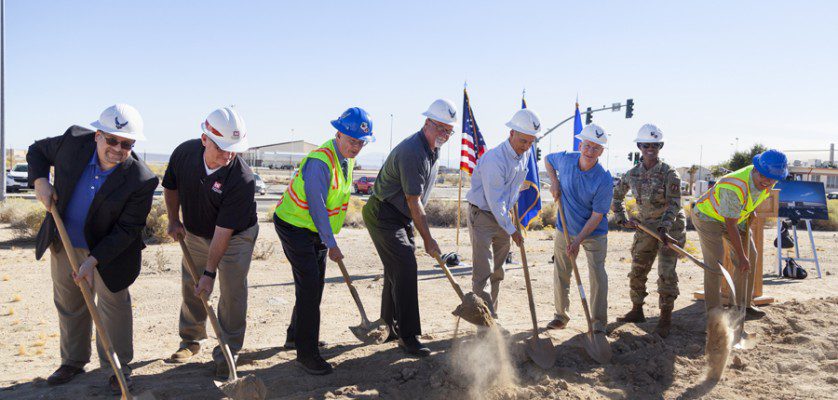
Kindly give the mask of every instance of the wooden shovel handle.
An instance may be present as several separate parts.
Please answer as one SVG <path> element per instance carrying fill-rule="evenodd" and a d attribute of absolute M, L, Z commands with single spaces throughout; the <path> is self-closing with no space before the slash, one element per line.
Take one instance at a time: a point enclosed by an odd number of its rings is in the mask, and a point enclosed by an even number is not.
<path fill-rule="evenodd" d="M 362 323 L 367 327 L 369 323 L 366 313 L 361 301 L 358 293 L 352 282 L 345 265 L 342 260 L 338 260 L 337 263 L 345 281 L 356 304 L 359 310 L 362 319 Z"/>
<path fill-rule="evenodd" d="M 525 248 L 522 244 L 519 248 L 521 252 L 521 257 L 527 293 L 531 318 L 533 326 L 533 334 L 536 338 L 538 334 L 538 327 L 533 291 L 531 285 L 530 273 L 529 272 Z M 513 212 L 513 216 L 516 229 L 517 232 L 521 233 L 521 226 L 518 214 L 518 208 L 516 203 Z"/>
<path fill-rule="evenodd" d="M 724 275 L 719 271 L 711 268 L 705 264 L 705 263 L 693 256 L 682 248 L 671 242 L 666 245 L 671 249 L 680 255 L 688 258 L 694 263 L 700 267 L 711 273 L 718 275 Z M 642 224 L 638 223 L 636 227 L 652 237 L 662 242 L 661 238 L 658 234 Z"/>
<path fill-rule="evenodd" d="M 464 294 L 460 286 L 456 282 L 453 277 L 445 262 L 441 258 L 439 254 L 433 255 L 439 266 L 444 272 L 449 281 L 459 297 L 462 302 L 464 298 Z"/>
<path fill-rule="evenodd" d="M 583 287 L 575 258 L 570 258 L 571 263 L 575 278 L 580 295 L 587 322 L 590 336 L 593 334 L 593 329 L 589 307 Z M 562 226 L 564 239 L 566 246 L 570 246 L 570 239 L 562 203 L 561 196 L 556 199 L 557 207 L 557 212 L 559 215 Z"/>
<path fill-rule="evenodd" d="M 113 349 L 109 335 L 105 328 L 100 315 L 96 307 L 91 289 L 86 280 L 82 279 L 78 284 L 79 285 L 87 307 L 91 315 L 100 340 L 105 348 L 107 357 L 119 384 L 122 394 L 122 399 L 134 399 L 128 388 L 126 379 L 117 355 Z M 52 209 L 50 212 L 54 220 L 62 245 L 74 272 L 78 274 L 79 268 L 79 264 L 74 249 L 62 220 L 53 203 Z"/>

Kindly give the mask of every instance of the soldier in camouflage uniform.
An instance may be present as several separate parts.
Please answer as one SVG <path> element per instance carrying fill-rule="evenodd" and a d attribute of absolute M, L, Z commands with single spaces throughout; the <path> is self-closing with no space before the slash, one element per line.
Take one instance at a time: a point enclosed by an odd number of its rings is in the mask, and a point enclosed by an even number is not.
<path fill-rule="evenodd" d="M 680 205 L 680 178 L 675 169 L 659 160 L 658 153 L 663 146 L 662 133 L 655 125 L 645 124 L 639 131 L 635 141 L 642 154 L 642 161 L 623 176 L 614 191 L 612 209 L 615 215 L 615 222 L 629 228 L 634 228 L 641 223 L 648 227 L 656 230 L 665 242 L 672 242 L 683 247 L 686 240 L 685 214 Z M 629 276 L 630 280 L 630 294 L 633 305 L 633 309 L 617 321 L 624 322 L 645 322 L 642 305 L 646 296 L 646 280 L 657 254 L 658 262 L 658 290 L 661 313 L 656 332 L 662 337 L 668 336 L 671 325 L 671 315 L 675 300 L 679 293 L 676 266 L 678 255 L 656 239 L 640 230 L 636 230 L 631 250 L 632 266 Z M 624 198 L 630 189 L 636 200 L 638 216 L 628 220 L 624 206 Z"/>

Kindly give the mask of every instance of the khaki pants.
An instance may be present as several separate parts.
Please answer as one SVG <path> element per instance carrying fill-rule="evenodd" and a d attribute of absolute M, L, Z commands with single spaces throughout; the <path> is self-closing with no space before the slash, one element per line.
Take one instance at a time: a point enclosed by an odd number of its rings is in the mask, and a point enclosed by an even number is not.
<path fill-rule="evenodd" d="M 498 304 L 499 286 L 504 277 L 503 267 L 510 249 L 510 235 L 499 225 L 491 212 L 482 210 L 472 205 L 469 210 L 467 219 L 472 247 L 473 268 L 472 279 L 472 291 L 484 298 L 491 298 L 492 313 L 496 315 Z M 491 293 L 486 293 L 485 288 L 488 281 L 491 281 Z"/>
<path fill-rule="evenodd" d="M 699 218 L 693 218 L 693 223 L 698 232 L 704 261 L 709 268 L 716 268 L 724 260 L 724 241 L 730 246 L 730 238 L 723 222 L 717 222 L 705 221 Z M 744 304 L 745 298 L 750 306 L 752 295 L 745 292 L 745 284 L 747 278 L 747 284 L 753 288 L 754 275 L 752 270 L 744 274 L 740 271 L 738 258 L 731 249 L 730 258 L 734 265 L 734 271 L 732 276 L 737 296 L 736 304 Z M 721 306 L 721 276 L 704 271 L 704 283 L 705 305 L 707 311 Z M 746 247 L 745 251 L 748 256 L 752 269 L 756 264 L 757 254 L 753 239 L 748 244 L 750 251 Z M 744 244 L 744 232 L 740 231 L 740 239 Z"/>
<path fill-rule="evenodd" d="M 248 293 L 247 288 L 247 277 L 258 232 L 258 224 L 231 237 L 227 250 L 218 265 L 217 275 L 219 298 L 216 309 L 223 337 L 234 355 L 242 349 L 245 335 Z M 186 262 L 182 260 L 182 293 L 183 299 L 179 321 L 179 330 L 182 346 L 198 342 L 207 338 L 206 326 L 207 314 L 200 298 L 194 295 L 195 283 L 186 269 Z M 206 264 L 211 241 L 187 232 L 185 242 L 197 269 L 196 274 L 200 277 Z M 220 348 L 214 348 L 213 357 L 217 363 L 225 362 Z"/>
<path fill-rule="evenodd" d="M 605 262 L 607 247 L 607 235 L 601 235 L 594 237 L 589 237 L 582 242 L 581 249 L 585 251 L 588 266 L 590 287 L 589 300 L 593 329 L 597 331 L 604 331 L 607 323 L 607 303 L 608 281 L 605 266 Z M 570 319 L 567 313 L 569 308 L 569 288 L 573 272 L 571 261 L 566 254 L 567 245 L 561 231 L 557 229 L 554 248 L 555 261 L 554 268 L 554 288 L 555 318 L 567 323 Z M 575 240 L 572 235 L 569 240 Z"/>
<path fill-rule="evenodd" d="M 61 246 L 52 246 L 51 251 L 51 274 L 53 282 L 54 303 L 59 314 L 60 344 L 61 364 L 81 368 L 89 362 L 91 353 L 90 341 L 92 330 L 92 318 L 87 308 L 80 288 L 72 278 L 72 269 L 67 254 L 63 248 L 55 253 L 55 248 Z M 97 307 L 106 331 L 110 337 L 111 343 L 121 363 L 126 366 L 133 358 L 133 326 L 131 298 L 127 288 L 113 294 L 105 285 L 96 269 L 93 270 L 94 281 L 92 291 L 97 300 Z M 96 340 L 100 366 L 107 368 L 109 364 L 106 352 L 97 333 Z M 73 248 L 79 265 L 90 255 L 87 249 Z"/>

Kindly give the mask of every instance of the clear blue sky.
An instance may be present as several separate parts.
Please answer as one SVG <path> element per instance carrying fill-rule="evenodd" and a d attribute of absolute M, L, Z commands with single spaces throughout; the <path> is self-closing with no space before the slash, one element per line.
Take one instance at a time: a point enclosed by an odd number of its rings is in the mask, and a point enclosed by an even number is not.
<path fill-rule="evenodd" d="M 622 113 L 601 112 L 593 117 L 611 135 L 610 168 L 619 171 L 627 169 L 626 153 L 635 149 L 631 141 L 642 123 L 653 122 L 664 131 L 667 144 L 661 155 L 677 166 L 697 163 L 703 145 L 703 165 L 727 159 L 737 141 L 740 150 L 758 142 L 781 149 L 828 148 L 830 142 L 838 142 L 838 37 L 838 2 L 705 1 L 688 6 L 680 2 L 422 2 L 90 1 L 6 1 L 6 70 L 7 140 L 11 147 L 24 148 L 37 138 L 60 134 L 71 124 L 89 125 L 107 105 L 119 102 L 131 103 L 142 112 L 149 141 L 139 145 L 137 150 L 168 154 L 178 143 L 200 135 L 199 124 L 214 107 L 236 104 L 247 122 L 252 145 L 302 139 L 318 144 L 334 134 L 329 122 L 349 106 L 361 106 L 372 114 L 378 141 L 363 150 L 362 155 L 379 157 L 389 150 L 390 114 L 394 115 L 393 136 L 394 144 L 421 127 L 421 113 L 436 97 L 448 97 L 461 107 L 463 83 L 466 79 L 477 120 L 490 146 L 498 145 L 509 133 L 503 125 L 520 105 L 521 90 L 526 87 L 528 104 L 549 127 L 572 113 L 577 92 L 582 108 L 635 98 L 635 117 L 627 120 Z M 553 151 L 568 148 L 572 125 L 565 126 L 552 138 Z M 454 163 L 459 144 L 450 152 Z"/>

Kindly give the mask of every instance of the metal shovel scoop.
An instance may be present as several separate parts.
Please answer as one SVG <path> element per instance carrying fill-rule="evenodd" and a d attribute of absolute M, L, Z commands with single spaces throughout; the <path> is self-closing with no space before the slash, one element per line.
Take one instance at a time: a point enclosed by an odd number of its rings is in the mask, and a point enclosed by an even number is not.
<path fill-rule="evenodd" d="M 229 397 L 236 400 L 255 399 L 264 399 L 267 391 L 264 383 L 261 379 L 254 375 L 249 375 L 243 378 L 238 377 L 234 358 L 230 349 L 223 337 L 219 321 L 213 308 L 209 303 L 206 293 L 202 292 L 200 298 L 207 313 L 208 318 L 217 338 L 219 345 L 228 367 L 229 373 L 227 381 L 217 386 Z M 184 257 L 186 264 L 186 269 L 192 279 L 194 284 L 198 284 L 199 278 L 194 261 L 182 237 L 179 241 Z"/>
<path fill-rule="evenodd" d="M 487 304 L 483 298 L 473 293 L 464 294 L 460 286 L 456 282 L 446 264 L 441 258 L 439 254 L 433 255 L 439 266 L 443 271 L 462 302 L 452 313 L 454 315 L 476 325 L 490 327 L 494 325 L 494 320 Z"/>
<path fill-rule="evenodd" d="M 523 268 L 531 318 L 533 326 L 533 335 L 528 341 L 525 350 L 527 355 L 533 360 L 535 364 L 544 369 L 550 368 L 555 364 L 557 356 L 556 350 L 550 338 L 539 338 L 538 326 L 531 283 L 525 248 L 522 244 L 520 247 L 521 255 L 521 260 Z M 515 207 L 514 216 L 516 227 L 520 233 L 520 226 L 517 209 L 517 204 Z"/>
<path fill-rule="evenodd" d="M 570 259 L 581 300 L 588 325 L 588 331 L 585 336 L 585 340 L 582 340 L 583 346 L 589 356 L 594 360 L 600 363 L 606 363 L 610 361 L 612 354 L 610 345 L 604 333 L 598 332 L 594 332 L 591 320 L 590 311 L 576 262 L 575 258 Z M 565 242 L 569 246 L 570 242 L 562 201 L 560 195 L 556 200 L 559 215 L 562 225 Z"/>
<path fill-rule="evenodd" d="M 359 326 L 350 326 L 349 329 L 358 340 L 365 344 L 379 344 L 385 341 L 389 333 L 389 329 L 382 319 L 372 322 L 369 321 L 359 295 L 356 289 L 352 283 L 352 281 L 342 260 L 338 260 L 337 263 L 352 296 L 359 310 L 361 318 L 361 322 Z"/>

